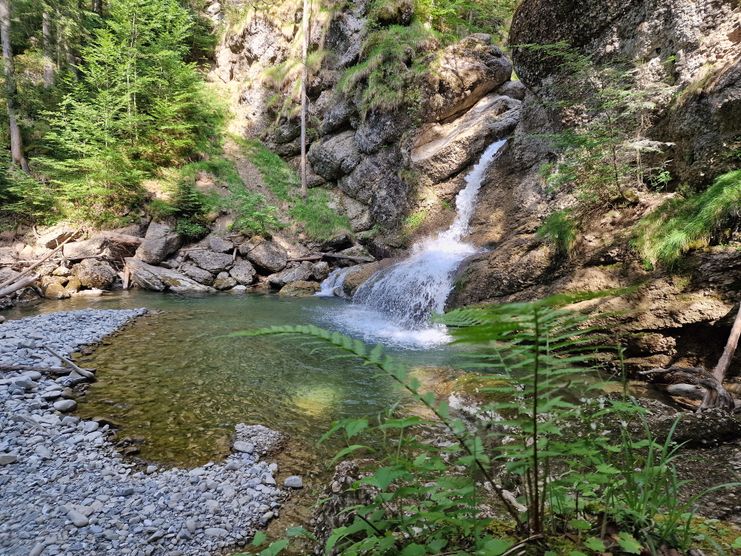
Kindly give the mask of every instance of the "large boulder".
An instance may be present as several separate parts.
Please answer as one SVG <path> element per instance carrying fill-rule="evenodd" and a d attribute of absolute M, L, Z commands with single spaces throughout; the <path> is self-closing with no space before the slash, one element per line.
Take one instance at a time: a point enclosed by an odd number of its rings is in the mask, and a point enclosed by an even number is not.
<path fill-rule="evenodd" d="M 109 259 L 120 259 L 132 256 L 143 241 L 140 237 L 114 232 L 101 232 L 93 237 L 82 241 L 71 242 L 64 245 L 62 251 L 65 258 L 72 261 L 77 261 L 89 258 L 98 257 Z"/>
<path fill-rule="evenodd" d="M 491 44 L 491 36 L 483 34 L 474 34 L 446 48 L 433 64 L 424 84 L 423 89 L 424 117 L 427 122 L 451 120 L 467 110 L 482 98 L 510 79 L 512 72 L 512 64 L 498 47 Z"/>
<path fill-rule="evenodd" d="M 223 237 L 216 235 L 211 235 L 207 238 L 207 242 L 210 250 L 217 253 L 231 253 L 234 248 L 234 244 L 229 240 Z"/>
<path fill-rule="evenodd" d="M 274 273 L 279 272 L 286 267 L 288 259 L 288 255 L 285 249 L 272 241 L 261 237 L 255 237 L 240 245 L 239 250 L 240 254 L 245 257 L 258 268 L 270 273 Z"/>
<path fill-rule="evenodd" d="M 148 228 L 144 239 L 135 254 L 135 258 L 139 259 L 149 264 L 158 264 L 176 251 L 181 246 L 181 239 L 178 235 L 169 225 L 156 222 L 151 222 Z"/>
<path fill-rule="evenodd" d="M 210 287 L 200 284 L 192 279 L 177 271 L 161 267 L 153 266 L 135 258 L 126 258 L 126 265 L 131 275 L 132 282 L 140 288 L 150 290 L 162 292 L 169 291 L 176 293 L 204 293 L 213 291 Z"/>
<path fill-rule="evenodd" d="M 370 213 L 376 223 L 387 225 L 393 225 L 397 224 L 405 212 L 408 204 L 408 187 L 400 178 L 398 172 L 402 165 L 402 155 L 396 147 L 386 147 L 375 154 L 365 157 L 351 174 L 340 179 L 338 183 L 339 188 L 350 197 L 370 207 Z"/>
<path fill-rule="evenodd" d="M 303 262 L 299 265 L 268 276 L 267 280 L 269 285 L 275 289 L 279 289 L 291 282 L 304 281 L 308 281 L 312 279 L 314 274 L 312 264 L 308 262 Z"/>
<path fill-rule="evenodd" d="M 414 166 L 432 183 L 439 183 L 457 174 L 475 162 L 488 144 L 509 134 L 516 126 L 519 121 L 521 102 L 510 97 L 491 94 L 483 98 L 463 116 L 448 124 L 431 124 L 422 128 L 411 153 L 411 159 Z"/>
<path fill-rule="evenodd" d="M 237 285 L 237 281 L 231 276 L 226 272 L 220 272 L 214 281 L 213 287 L 220 291 L 228 290 L 232 288 Z"/>
<path fill-rule="evenodd" d="M 250 285 L 255 281 L 256 275 L 256 271 L 253 265 L 248 260 L 237 260 L 228 273 L 241 285 Z"/>
<path fill-rule="evenodd" d="M 118 276 L 117 271 L 108 263 L 102 260 L 96 259 L 85 259 L 73 267 L 72 271 L 83 287 L 105 290 L 112 288 Z"/>
<path fill-rule="evenodd" d="M 193 264 L 185 263 L 180 269 L 185 275 L 199 283 L 208 286 L 213 285 L 214 279 L 213 274 Z"/>
<path fill-rule="evenodd" d="M 188 252 L 188 258 L 192 261 L 199 267 L 204 270 L 214 273 L 218 273 L 229 269 L 233 264 L 233 259 L 232 255 L 224 253 L 219 253 L 207 250 L 197 250 L 195 249 Z"/>
<path fill-rule="evenodd" d="M 355 140 L 355 134 L 351 129 L 336 135 L 330 136 L 312 144 L 308 153 L 308 158 L 314 171 L 325 179 L 332 181 L 352 172 L 361 160 L 361 155 Z"/>

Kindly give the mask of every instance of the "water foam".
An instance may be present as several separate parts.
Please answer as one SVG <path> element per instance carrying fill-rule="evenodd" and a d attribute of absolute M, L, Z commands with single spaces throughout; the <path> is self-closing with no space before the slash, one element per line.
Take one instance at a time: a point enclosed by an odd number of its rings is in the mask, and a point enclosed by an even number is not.
<path fill-rule="evenodd" d="M 428 238 L 415 244 L 408 258 L 375 274 L 358 288 L 353 297 L 352 303 L 344 309 L 335 310 L 334 323 L 344 330 L 369 341 L 377 341 L 410 347 L 428 347 L 445 343 L 450 339 L 444 326 L 430 323 L 432 314 L 443 312 L 447 298 L 452 290 L 456 271 L 465 259 L 479 252 L 478 248 L 462 239 L 468 234 L 478 195 L 487 169 L 507 140 L 500 140 L 490 145 L 465 179 L 466 185 L 456 198 L 456 218 L 450 227 L 433 238 Z M 348 269 L 333 272 L 322 285 L 321 295 L 343 295 L 342 286 Z"/>

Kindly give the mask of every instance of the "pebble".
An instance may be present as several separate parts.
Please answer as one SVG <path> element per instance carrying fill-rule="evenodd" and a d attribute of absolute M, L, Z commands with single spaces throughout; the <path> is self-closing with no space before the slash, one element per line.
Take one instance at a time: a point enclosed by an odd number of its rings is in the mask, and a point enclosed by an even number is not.
<path fill-rule="evenodd" d="M 73 410 L 77 404 L 74 400 L 60 400 L 55 402 L 54 402 L 53 406 L 56 411 L 65 412 Z"/>
<path fill-rule="evenodd" d="M 55 412 L 73 410 L 76 401 L 67 398 L 74 395 L 69 377 L 53 377 L 33 371 L 0 373 L 0 553 L 4 556 L 88 556 L 93 554 L 198 556 L 233 552 L 248 539 L 244 532 L 253 531 L 274 516 L 286 494 L 268 483 L 277 469 L 257 459 L 272 448 L 280 434 L 260 426 L 236 425 L 235 444 L 250 450 L 233 452 L 224 462 L 206 465 L 192 470 L 149 465 L 141 472 L 109 442 L 109 425 Z M 6 322 L 0 332 L 0 363 L 58 367 L 59 362 L 38 346 L 47 345 L 66 357 L 84 345 L 95 343 L 144 311 L 87 310 L 49 314 Z"/>
<path fill-rule="evenodd" d="M 68 511 L 67 516 L 70 521 L 77 527 L 83 527 L 89 525 L 89 519 L 79 511 L 73 509 Z"/>
<path fill-rule="evenodd" d="M 303 481 L 301 477 L 293 475 L 295 476 L 290 476 L 285 479 L 283 483 L 285 487 L 295 489 L 299 489 L 303 488 Z"/>

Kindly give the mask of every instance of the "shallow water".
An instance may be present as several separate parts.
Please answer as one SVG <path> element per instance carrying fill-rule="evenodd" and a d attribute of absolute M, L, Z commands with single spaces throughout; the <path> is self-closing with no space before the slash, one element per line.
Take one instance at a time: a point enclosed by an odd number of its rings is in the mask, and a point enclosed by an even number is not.
<path fill-rule="evenodd" d="M 158 311 L 140 319 L 103 343 L 92 355 L 81 358 L 82 365 L 97 369 L 98 380 L 79 401 L 78 414 L 83 417 L 104 417 L 120 425 L 120 437 L 140 437 L 142 459 L 173 465 L 198 465 L 223 457 L 228 451 L 230 437 L 236 422 L 259 423 L 286 433 L 308 445 L 313 445 L 333 421 L 342 417 L 377 415 L 403 397 L 388 377 L 376 376 L 373 370 L 350 361 L 331 358 L 336 352 L 313 353 L 298 340 L 275 337 L 251 338 L 228 338 L 230 332 L 273 325 L 313 323 L 331 328 L 329 317 L 346 301 L 320 298 L 287 299 L 272 295 L 219 295 L 188 297 L 140 292 L 124 292 L 100 298 L 48 302 L 7 316 L 91 307 L 112 309 L 144 306 Z M 451 348 L 410 351 L 391 348 L 394 354 L 414 365 L 446 365 L 452 358 Z"/>

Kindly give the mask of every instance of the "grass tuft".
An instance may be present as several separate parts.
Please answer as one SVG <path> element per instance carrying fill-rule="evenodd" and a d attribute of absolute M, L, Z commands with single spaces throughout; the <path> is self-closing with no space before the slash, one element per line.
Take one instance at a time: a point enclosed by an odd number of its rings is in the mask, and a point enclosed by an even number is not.
<path fill-rule="evenodd" d="M 730 235 L 733 229 L 738 227 L 741 216 L 741 170 L 736 170 L 719 176 L 710 188 L 703 192 L 689 197 L 671 199 L 642 219 L 636 227 L 633 244 L 646 263 L 653 266 L 658 263 L 671 267 L 679 261 L 682 255 L 691 250 L 704 247 L 716 240 L 722 240 L 725 235 Z"/>

